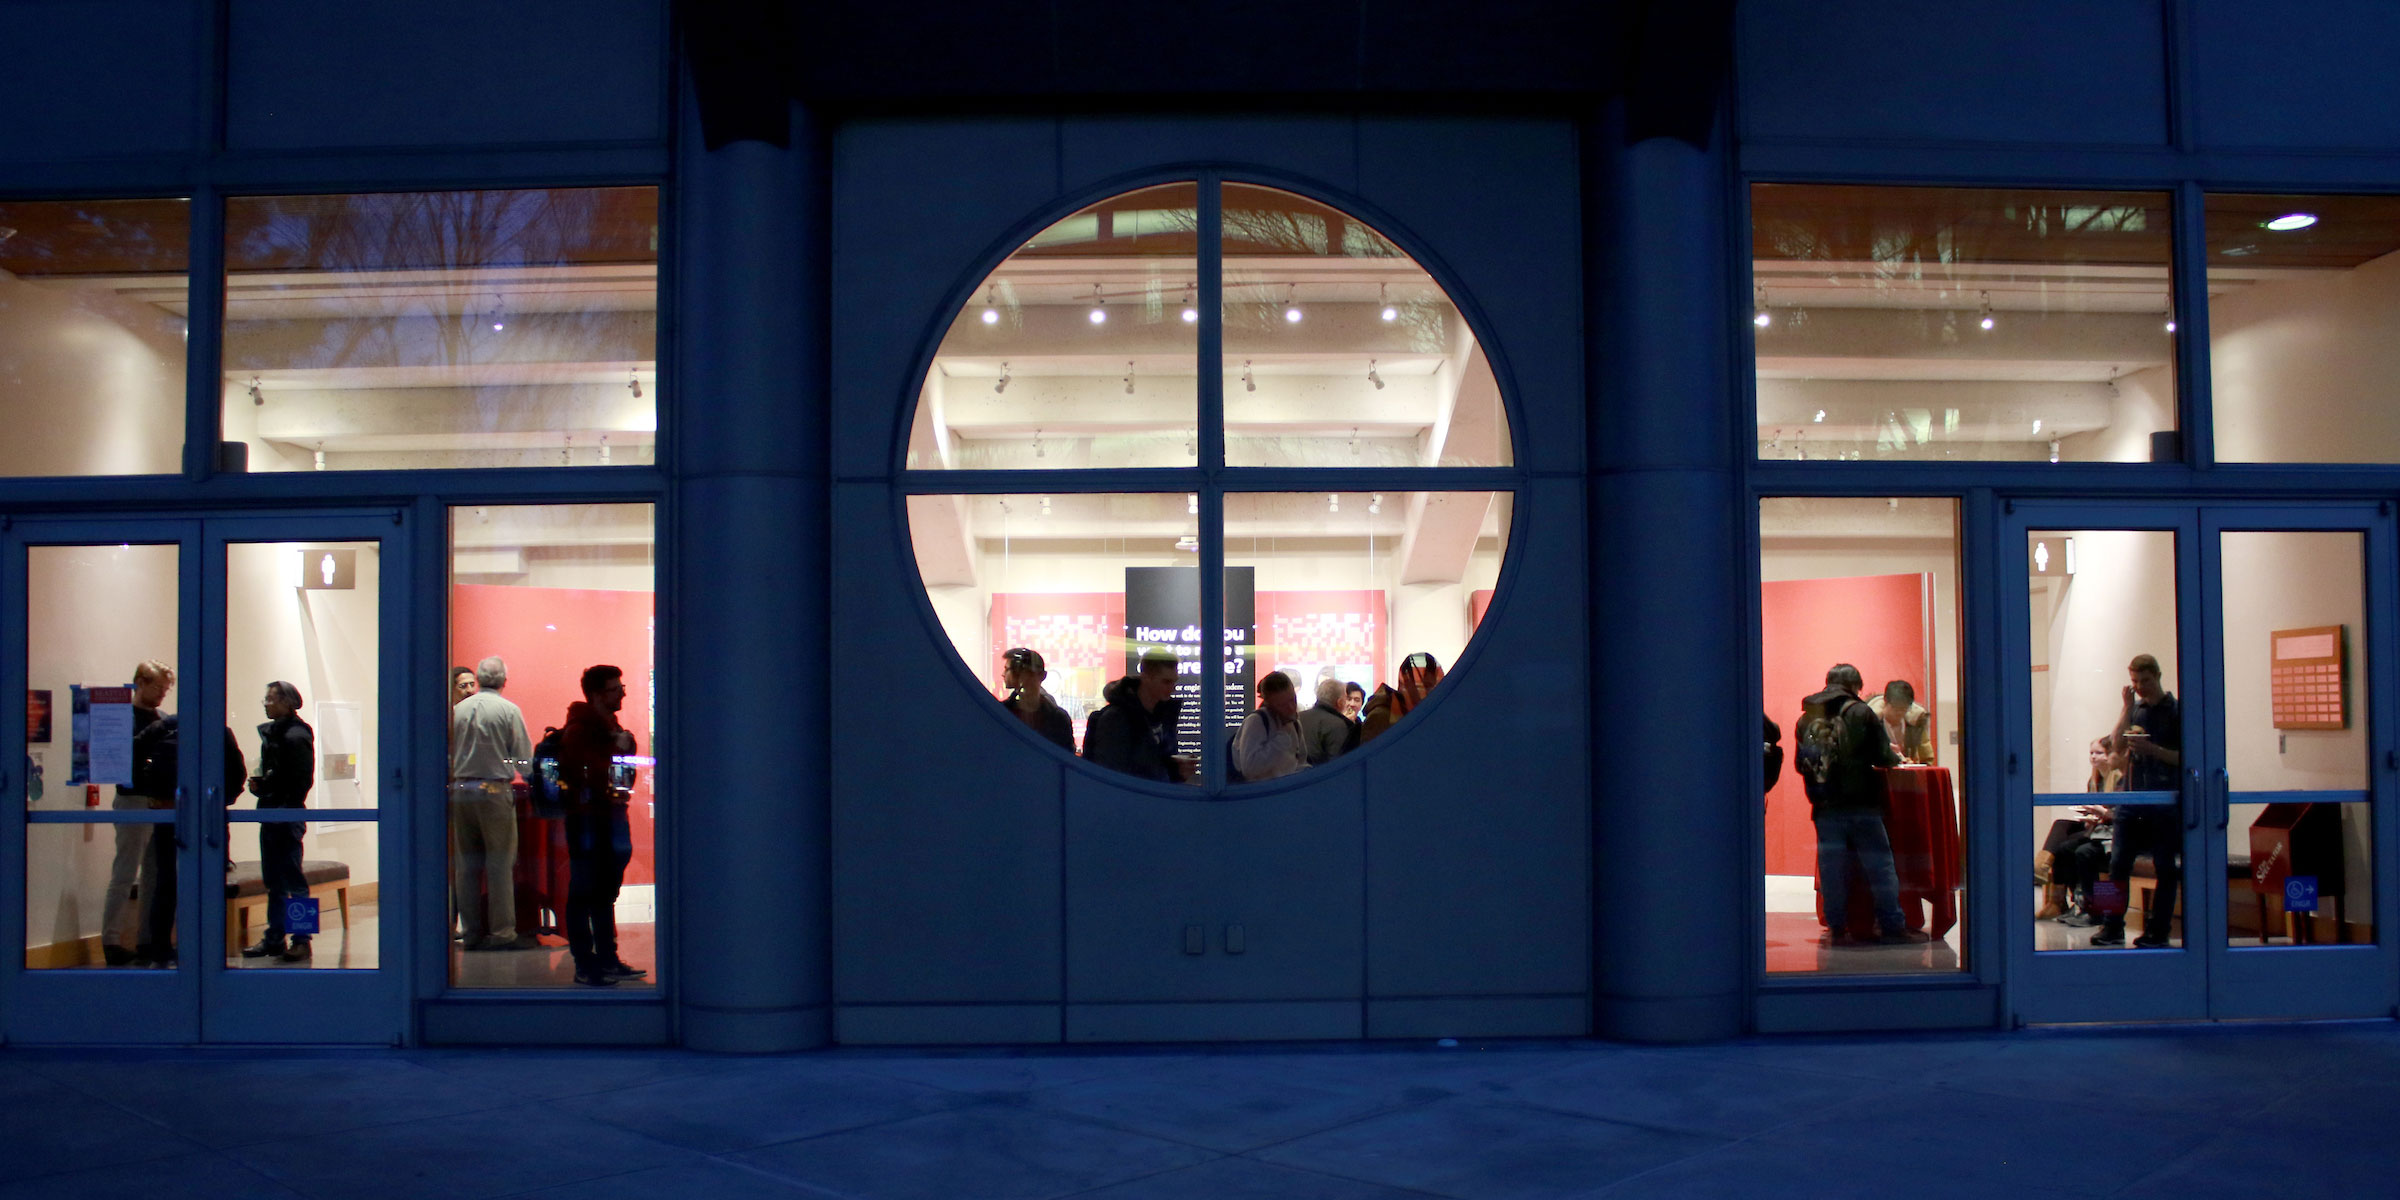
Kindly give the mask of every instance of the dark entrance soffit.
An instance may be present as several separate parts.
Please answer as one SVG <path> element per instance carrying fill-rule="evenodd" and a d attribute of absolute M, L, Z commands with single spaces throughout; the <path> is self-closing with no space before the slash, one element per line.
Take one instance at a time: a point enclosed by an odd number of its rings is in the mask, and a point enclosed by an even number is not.
<path fill-rule="evenodd" d="M 1027 4 L 853 0 L 681 0 L 676 11 L 709 147 L 752 139 L 789 146 L 791 100 L 838 109 L 940 108 L 979 102 L 1022 109 L 1076 105 L 1110 109 L 1285 104 L 1394 107 L 1494 103 L 1585 103 L 1623 96 L 1629 137 L 1673 136 L 1699 145 L 1710 137 L 1730 61 L 1733 0 L 1219 0 L 1210 4 L 1143 8 L 1081 0 Z"/>

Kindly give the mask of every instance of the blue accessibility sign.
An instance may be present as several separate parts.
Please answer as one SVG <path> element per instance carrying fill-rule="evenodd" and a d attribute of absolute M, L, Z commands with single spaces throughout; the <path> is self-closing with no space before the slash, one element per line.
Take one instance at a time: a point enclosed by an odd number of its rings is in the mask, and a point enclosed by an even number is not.
<path fill-rule="evenodd" d="M 2318 879 L 2314 876 L 2293 875 L 2286 878 L 2284 890 L 2284 906 L 2286 911 L 2296 913 L 2307 912 L 2312 913 L 2318 910 Z"/>
<path fill-rule="evenodd" d="M 290 935 L 312 935 L 319 932 L 319 903 L 315 898 L 297 897 L 285 901 L 284 924 L 285 932 Z"/>

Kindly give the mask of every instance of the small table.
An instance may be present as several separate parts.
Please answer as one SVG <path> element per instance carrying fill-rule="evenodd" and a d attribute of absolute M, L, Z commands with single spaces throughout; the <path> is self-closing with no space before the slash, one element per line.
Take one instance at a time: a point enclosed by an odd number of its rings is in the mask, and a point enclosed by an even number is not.
<path fill-rule="evenodd" d="M 1888 800 L 1886 826 L 1893 851 L 1899 887 L 1899 901 L 1907 928 L 1942 938 L 1957 924 L 1957 890 L 1964 875 L 1957 812 L 1950 771 L 1933 765 L 1878 769 L 1885 779 Z M 1847 928 L 1862 931 L 1877 928 L 1873 899 L 1862 872 L 1853 875 L 1848 904 Z M 1820 924 L 1825 925 L 1821 879 L 1818 904 Z"/>

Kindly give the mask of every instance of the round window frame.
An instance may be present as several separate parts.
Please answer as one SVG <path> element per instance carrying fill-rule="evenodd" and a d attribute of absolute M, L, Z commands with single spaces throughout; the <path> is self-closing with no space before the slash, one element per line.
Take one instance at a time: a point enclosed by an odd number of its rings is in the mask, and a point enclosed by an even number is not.
<path fill-rule="evenodd" d="M 1264 781 L 1226 779 L 1230 737 L 1203 738 L 1200 784 L 1161 783 L 1102 767 L 1050 742 L 1005 712 L 947 635 L 916 559 L 908 501 L 915 496 L 1067 494 L 1197 494 L 1204 633 L 1222 631 L 1221 587 L 1207 588 L 1207 565 L 1224 569 L 1224 499 L 1229 495 L 1346 491 L 1507 493 L 1511 517 L 1489 606 L 1444 679 L 1477 670 L 1489 642 L 1483 627 L 1503 619 L 1523 561 L 1529 476 L 1516 451 L 1524 436 L 1509 359 L 1471 295 L 1454 282 L 1457 275 L 1400 222 L 1364 200 L 1315 180 L 1253 166 L 1213 163 L 1152 168 L 1116 176 L 1055 198 L 1011 223 L 945 290 L 909 361 L 909 387 L 896 411 L 889 452 L 889 499 L 901 556 L 915 570 L 915 603 L 921 624 L 969 695 L 993 700 L 986 711 L 1024 744 L 1119 788 L 1170 799 L 1210 803 L 1269 797 L 1323 780 L 1307 770 Z M 1080 211 L 1115 197 L 1176 183 L 1196 186 L 1200 216 L 1196 302 L 1202 315 L 1194 357 L 1196 366 L 1206 363 L 1212 344 L 1222 362 L 1222 188 L 1230 183 L 1281 190 L 1355 218 L 1401 250 L 1430 277 L 1474 337 L 1494 376 L 1511 451 L 1509 465 L 1487 467 L 1242 467 L 1225 465 L 1222 372 L 1199 371 L 1198 461 L 1189 467 L 920 469 L 907 466 L 908 447 L 924 383 L 948 333 L 991 277 L 1035 235 Z M 1222 687 L 1205 671 L 1201 706 L 1224 712 Z M 1456 689 L 1435 688 L 1412 712 L 1439 713 Z M 1339 769 L 1384 748 L 1380 738 L 1326 765 Z M 1214 618 L 1208 614 L 1210 596 L 1221 598 Z"/>

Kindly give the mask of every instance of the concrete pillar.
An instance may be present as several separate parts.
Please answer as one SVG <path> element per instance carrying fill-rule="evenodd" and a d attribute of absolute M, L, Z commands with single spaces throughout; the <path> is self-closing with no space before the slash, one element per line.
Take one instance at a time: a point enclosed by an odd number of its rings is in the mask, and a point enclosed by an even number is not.
<path fill-rule="evenodd" d="M 1595 1032 L 1602 1037 L 1649 1042 L 1698 1041 L 1738 1035 L 1746 1022 L 1748 825 L 1760 810 L 1746 764 L 1757 757 L 1755 724 L 1741 713 L 1748 632 L 1740 597 L 1743 546 L 1730 376 L 1725 138 L 1706 148 L 1669 136 L 1627 142 L 1619 113 L 1587 126 L 1586 240 L 1589 284 L 1593 568 Z"/>
<path fill-rule="evenodd" d="M 674 650 L 674 907 L 680 1038 L 694 1049 L 767 1053 L 823 1045 L 829 1032 L 829 744 L 827 739 L 829 508 L 826 329 L 829 265 L 826 156 L 821 126 L 804 111 L 794 113 L 789 148 L 751 139 L 707 150 L 687 110 L 677 192 L 677 389 L 660 397 L 673 429 L 672 610 L 663 627 Z"/>

